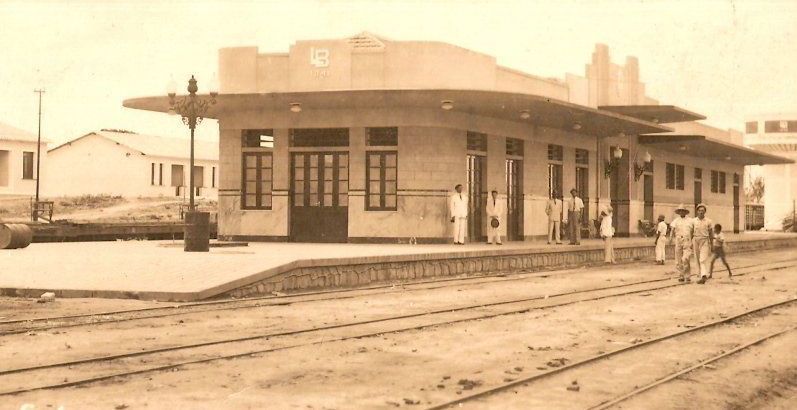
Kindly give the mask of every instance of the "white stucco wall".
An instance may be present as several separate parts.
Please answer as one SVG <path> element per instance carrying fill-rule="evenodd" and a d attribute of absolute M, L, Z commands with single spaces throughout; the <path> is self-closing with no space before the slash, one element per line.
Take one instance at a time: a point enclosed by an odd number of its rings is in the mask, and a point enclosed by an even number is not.
<path fill-rule="evenodd" d="M 176 191 L 171 182 L 171 164 L 183 165 L 184 175 L 184 184 L 188 186 L 188 159 L 150 156 L 96 135 L 92 134 L 60 147 L 49 153 L 47 185 L 48 196 L 68 196 L 109 194 L 130 197 L 139 197 L 176 196 Z M 216 167 L 216 185 L 218 185 L 218 161 L 197 160 L 194 165 L 203 167 L 205 187 L 200 190 L 200 197 L 217 198 L 217 188 L 211 188 L 212 167 Z M 151 180 L 151 163 L 156 163 L 155 185 Z M 163 182 L 160 186 L 159 164 L 163 164 Z"/>
<path fill-rule="evenodd" d="M 0 195 L 35 195 L 36 175 L 36 142 L 0 140 Z M 34 174 L 34 179 L 23 179 L 23 152 L 34 152 L 33 170 Z M 47 175 L 45 168 L 47 164 L 47 144 L 42 142 L 41 159 L 41 176 L 46 179 Z M 44 186 L 39 187 L 43 192 Z"/>

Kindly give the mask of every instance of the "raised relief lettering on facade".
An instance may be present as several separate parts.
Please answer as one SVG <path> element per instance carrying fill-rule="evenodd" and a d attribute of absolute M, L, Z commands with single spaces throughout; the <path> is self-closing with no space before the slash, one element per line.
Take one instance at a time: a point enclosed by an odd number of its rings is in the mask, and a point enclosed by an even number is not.
<path fill-rule="evenodd" d="M 329 50 L 325 48 L 321 48 L 317 49 L 312 46 L 311 51 L 310 59 L 311 65 L 317 68 L 325 68 L 329 66 L 329 60 L 330 54 Z"/>

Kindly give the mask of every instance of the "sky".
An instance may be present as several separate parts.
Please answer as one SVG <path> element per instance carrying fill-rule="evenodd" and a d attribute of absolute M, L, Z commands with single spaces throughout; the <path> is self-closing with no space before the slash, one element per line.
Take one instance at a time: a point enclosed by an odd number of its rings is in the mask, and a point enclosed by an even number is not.
<path fill-rule="evenodd" d="M 624 63 L 627 54 L 639 57 L 641 81 L 646 82 L 647 94 L 665 104 L 673 104 L 708 116 L 707 124 L 723 128 L 743 129 L 745 118 L 760 112 L 797 112 L 797 1 L 712 1 L 568 0 L 550 1 L 281 1 L 84 1 L 42 2 L 0 0 L 0 121 L 35 133 L 37 129 L 38 101 L 34 89 L 43 88 L 42 135 L 57 144 L 103 128 L 126 129 L 147 134 L 187 137 L 188 131 L 177 117 L 121 107 L 123 99 L 164 94 L 172 77 L 182 86 L 192 73 L 197 76 L 201 93 L 217 69 L 218 48 L 257 45 L 261 52 L 285 52 L 297 40 L 344 38 L 365 31 L 390 39 L 442 41 L 497 57 L 498 64 L 540 76 L 564 79 L 565 73 L 582 75 L 596 43 L 608 44 L 613 62 Z M 210 119 L 197 128 L 198 138 L 218 138 L 218 124 Z"/>

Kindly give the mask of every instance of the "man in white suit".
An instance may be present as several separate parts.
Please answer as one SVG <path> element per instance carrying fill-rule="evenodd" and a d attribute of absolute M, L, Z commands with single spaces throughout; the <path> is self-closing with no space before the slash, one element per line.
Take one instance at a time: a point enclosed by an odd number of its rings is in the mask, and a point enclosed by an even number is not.
<path fill-rule="evenodd" d="M 451 195 L 449 202 L 451 221 L 454 225 L 453 238 L 454 236 L 454 244 L 464 245 L 464 243 L 467 231 L 468 203 L 468 198 L 467 193 L 463 193 L 463 188 L 461 184 L 457 184 L 455 187 L 455 193 Z"/>
<path fill-rule="evenodd" d="M 548 239 L 547 243 L 551 244 L 552 239 L 556 239 L 556 244 L 561 244 L 560 234 L 562 216 L 563 206 L 562 202 L 557 191 L 554 191 L 547 203 L 545 211 L 548 217 Z"/>
<path fill-rule="evenodd" d="M 488 199 L 486 207 L 486 213 L 488 217 L 488 244 L 492 244 L 495 240 L 496 245 L 502 245 L 500 230 L 503 223 L 503 217 L 506 211 L 505 201 L 498 199 L 498 190 L 492 190 L 490 199 Z M 494 227 L 493 219 L 498 220 L 498 225 Z"/>

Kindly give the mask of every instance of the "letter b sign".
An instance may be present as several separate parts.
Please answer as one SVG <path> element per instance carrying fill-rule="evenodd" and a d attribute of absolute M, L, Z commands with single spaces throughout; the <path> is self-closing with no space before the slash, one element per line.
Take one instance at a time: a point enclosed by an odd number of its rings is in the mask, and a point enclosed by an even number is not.
<path fill-rule="evenodd" d="M 313 47 L 311 51 L 310 59 L 311 65 L 317 68 L 325 68 L 329 66 L 329 60 L 330 54 L 329 50 L 325 48 L 321 48 L 317 49 Z"/>

